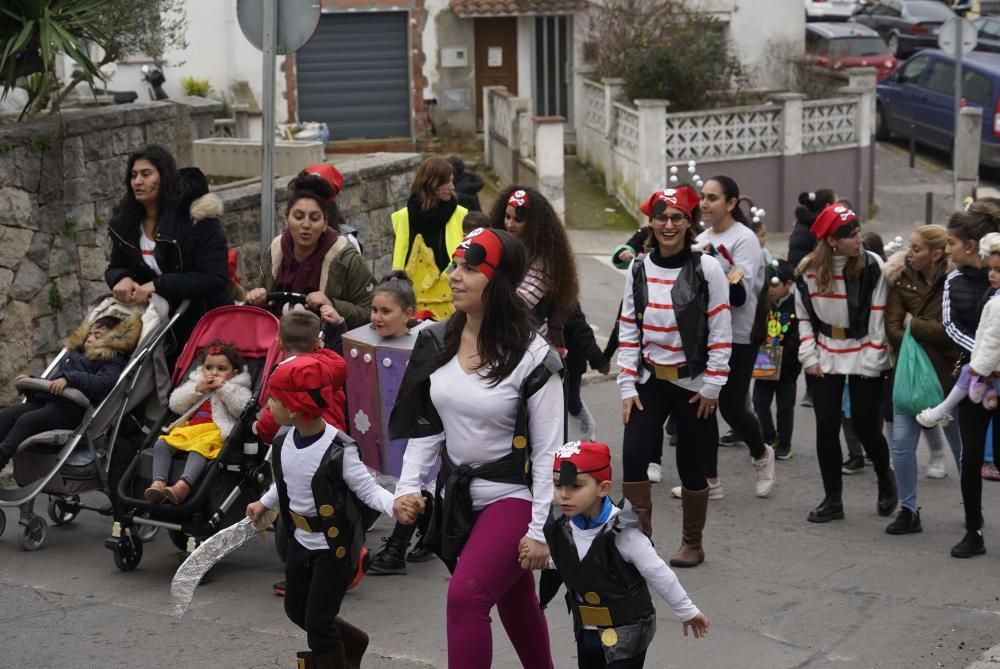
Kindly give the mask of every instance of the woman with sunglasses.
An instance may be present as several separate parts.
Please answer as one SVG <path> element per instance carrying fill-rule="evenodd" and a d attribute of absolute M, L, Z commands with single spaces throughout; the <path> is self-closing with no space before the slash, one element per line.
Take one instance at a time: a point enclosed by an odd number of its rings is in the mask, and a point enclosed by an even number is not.
<path fill-rule="evenodd" d="M 676 450 L 677 468 L 682 482 L 683 534 L 681 546 L 669 562 L 674 567 L 693 567 L 703 561 L 702 535 L 707 513 L 709 490 L 704 469 L 703 452 L 707 449 L 720 391 L 727 381 L 732 337 L 728 281 L 717 259 L 693 249 L 699 209 L 699 196 L 687 186 L 655 192 L 639 207 L 652 228 L 653 244 L 649 253 L 633 260 L 627 275 L 620 321 L 618 364 L 625 430 L 623 452 L 623 492 L 639 517 L 645 534 L 652 536 L 651 484 L 647 477 L 652 445 L 658 442 L 668 414 L 677 420 L 678 443 Z"/>

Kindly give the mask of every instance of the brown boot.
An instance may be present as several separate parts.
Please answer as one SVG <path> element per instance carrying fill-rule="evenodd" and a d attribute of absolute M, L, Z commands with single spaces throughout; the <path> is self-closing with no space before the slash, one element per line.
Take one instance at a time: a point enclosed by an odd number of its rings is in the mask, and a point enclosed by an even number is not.
<path fill-rule="evenodd" d="M 300 652 L 296 654 L 297 665 L 297 669 L 315 669 L 316 665 L 314 659 L 314 654 L 310 650 L 305 652 Z"/>
<path fill-rule="evenodd" d="M 154 503 L 158 503 L 164 501 L 164 493 L 167 487 L 165 481 L 161 480 L 154 480 L 150 486 L 144 491 L 144 499 L 149 502 Z"/>
<path fill-rule="evenodd" d="M 624 497 L 628 500 L 639 519 L 643 533 L 648 537 L 652 537 L 652 533 L 651 516 L 652 518 L 651 482 L 647 480 L 638 482 L 624 482 L 622 483 Z"/>
<path fill-rule="evenodd" d="M 698 492 L 682 489 L 683 527 L 682 542 L 681 546 L 668 563 L 674 567 L 694 567 L 704 561 L 705 554 L 702 545 L 703 530 L 706 522 L 709 494 L 709 488 Z"/>
<path fill-rule="evenodd" d="M 335 621 L 339 631 L 344 648 L 347 669 L 360 669 L 361 661 L 369 643 L 369 637 L 365 632 L 338 616 Z"/>
<path fill-rule="evenodd" d="M 185 480 L 181 479 L 163 490 L 163 495 L 168 502 L 176 505 L 180 505 L 184 502 L 191 491 L 191 487 Z"/>
<path fill-rule="evenodd" d="M 333 649 L 325 651 L 317 651 L 313 653 L 313 660 L 315 669 L 346 669 L 347 665 L 346 662 L 344 645 L 341 641 Z"/>

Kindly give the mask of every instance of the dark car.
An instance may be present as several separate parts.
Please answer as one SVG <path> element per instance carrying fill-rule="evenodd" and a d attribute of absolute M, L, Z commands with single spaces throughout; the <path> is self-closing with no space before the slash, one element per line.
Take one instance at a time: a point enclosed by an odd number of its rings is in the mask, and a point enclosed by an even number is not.
<path fill-rule="evenodd" d="M 947 151 L 952 151 L 954 131 L 954 58 L 938 49 L 921 51 L 899 66 L 897 70 L 876 87 L 876 130 L 878 139 L 886 139 L 893 135 L 908 137 L 912 134 L 917 142 Z M 992 167 L 1000 167 L 1000 54 L 975 51 L 963 56 L 962 106 L 981 107 L 983 111 L 980 163 Z"/>
<path fill-rule="evenodd" d="M 874 67 L 878 69 L 878 81 L 882 80 L 895 69 L 897 60 L 889 51 L 883 39 L 872 28 L 856 23 L 808 23 L 806 27 L 806 36 L 805 51 L 807 61 L 817 67 L 838 71 L 858 67 Z"/>
<path fill-rule="evenodd" d="M 996 17 L 981 17 L 971 22 L 976 26 L 978 42 L 975 50 L 1000 53 L 1000 18 Z"/>
<path fill-rule="evenodd" d="M 868 4 L 852 17 L 852 21 L 871 27 L 885 39 L 891 53 L 899 59 L 924 48 L 933 48 L 937 46 L 938 32 L 941 25 L 956 15 L 948 6 L 936 0 L 882 0 Z"/>

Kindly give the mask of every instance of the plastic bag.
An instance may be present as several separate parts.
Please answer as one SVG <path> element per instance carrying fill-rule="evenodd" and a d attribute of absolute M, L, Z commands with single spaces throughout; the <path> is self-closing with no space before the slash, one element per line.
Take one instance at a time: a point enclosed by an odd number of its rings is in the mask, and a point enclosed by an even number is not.
<path fill-rule="evenodd" d="M 915 416 L 924 409 L 936 406 L 943 401 L 944 395 L 940 382 L 927 354 L 912 336 L 908 323 L 901 345 L 895 371 L 892 399 L 895 414 L 902 415 Z"/>

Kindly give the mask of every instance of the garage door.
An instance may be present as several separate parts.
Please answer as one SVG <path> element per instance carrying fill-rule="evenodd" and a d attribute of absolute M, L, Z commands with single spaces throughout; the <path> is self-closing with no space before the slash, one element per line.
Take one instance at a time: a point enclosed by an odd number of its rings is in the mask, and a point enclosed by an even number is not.
<path fill-rule="evenodd" d="M 296 53 L 299 120 L 327 122 L 332 140 L 366 138 L 407 137 L 411 136 L 407 20 L 407 12 L 374 12 L 362 14 L 346 13 L 323 14 L 316 31 L 308 43 Z"/>

